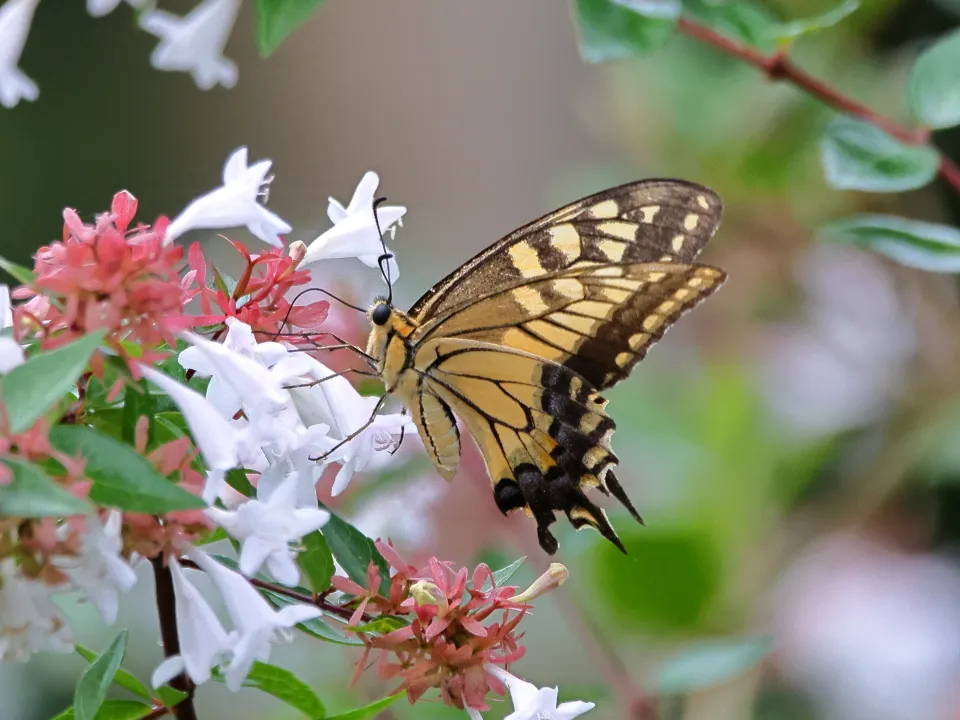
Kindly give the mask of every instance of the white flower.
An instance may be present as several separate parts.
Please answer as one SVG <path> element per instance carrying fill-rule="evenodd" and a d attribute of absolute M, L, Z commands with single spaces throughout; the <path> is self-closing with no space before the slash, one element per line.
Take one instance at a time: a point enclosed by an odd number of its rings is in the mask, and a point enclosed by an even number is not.
<path fill-rule="evenodd" d="M 307 425 L 322 423 L 330 426 L 332 436 L 342 440 L 351 435 L 367 423 L 378 400 L 361 396 L 345 377 L 330 377 L 335 374 L 318 361 L 310 358 L 313 368 L 310 374 L 314 379 L 323 381 L 309 387 L 290 389 L 290 393 L 302 420 Z M 335 451 L 327 461 L 341 463 L 341 468 L 336 477 L 331 492 L 336 495 L 343 491 L 349 483 L 354 473 L 366 469 L 377 454 L 382 458 L 375 466 L 380 466 L 391 458 L 387 451 L 395 448 L 395 435 L 403 429 L 414 431 L 414 426 L 407 416 L 401 414 L 377 415 L 371 424 Z"/>
<path fill-rule="evenodd" d="M 36 100 L 39 95 L 39 90 L 36 84 L 20 70 L 17 66 L 25 44 L 35 10 L 39 0 L 8 0 L 0 9 L 0 103 L 9 108 L 16 106 L 21 98 L 30 101 Z"/>
<path fill-rule="evenodd" d="M 160 38 L 160 42 L 151 55 L 150 62 L 156 69 L 190 72 L 199 88 L 206 91 L 219 84 L 229 89 L 236 84 L 238 76 L 237 65 L 222 54 L 237 16 L 241 0 L 205 0 L 182 18 L 162 10 L 152 10 L 143 14 L 140 19 L 140 25 L 146 31 Z"/>
<path fill-rule="evenodd" d="M 0 284 L 0 331 L 13 325 L 12 307 L 10 298 L 9 287 L 4 284 Z"/>
<path fill-rule="evenodd" d="M 25 359 L 23 349 L 16 341 L 9 337 L 0 337 L 0 375 L 5 374 L 23 363 Z"/>
<path fill-rule="evenodd" d="M 71 652 L 73 648 L 72 632 L 61 612 L 51 601 L 50 594 L 59 588 L 52 588 L 40 582 L 23 577 L 18 571 L 13 560 L 8 558 L 0 562 L 0 661 L 27 662 L 34 653 L 41 651 Z"/>
<path fill-rule="evenodd" d="M 278 235 L 289 233 L 292 229 L 285 221 L 258 203 L 266 176 L 272 164 L 271 160 L 263 160 L 248 167 L 247 147 L 241 147 L 231 154 L 224 165 L 222 185 L 192 201 L 168 226 L 165 238 L 167 244 L 187 231 L 200 228 L 215 229 L 246 226 L 250 232 L 263 241 L 277 247 L 282 245 Z"/>
<path fill-rule="evenodd" d="M 377 268 L 379 258 L 384 252 L 373 214 L 373 200 L 380 179 L 375 172 L 367 172 L 359 183 L 347 208 L 333 198 L 329 198 L 328 215 L 334 226 L 312 241 L 308 246 L 302 265 L 328 259 L 357 258 L 370 267 Z M 377 211 L 381 231 L 385 232 L 405 214 L 407 208 L 400 206 L 381 206 Z M 399 271 L 395 258 L 389 259 L 391 280 L 395 282 L 399 276 Z"/>
<path fill-rule="evenodd" d="M 233 650 L 233 656 L 225 674 L 227 688 L 238 691 L 256 659 L 264 663 L 270 659 L 271 643 L 288 642 L 293 638 L 292 629 L 296 624 L 321 616 L 320 608 L 303 604 L 291 604 L 276 612 L 242 575 L 222 566 L 201 550 L 194 548 L 189 554 L 190 558 L 209 575 L 221 594 L 233 621 L 239 632 L 239 637 Z"/>
<path fill-rule="evenodd" d="M 103 527 L 93 516 L 86 519 L 88 526 L 82 538 L 82 544 L 79 557 L 54 557 L 54 564 L 64 572 L 71 581 L 89 597 L 106 623 L 111 624 L 116 621 L 118 609 L 118 591 L 127 592 L 136 584 L 137 578 L 132 568 L 120 555 L 123 543 L 121 538 L 122 514 L 115 510 L 109 512 Z"/>
<path fill-rule="evenodd" d="M 229 657 L 237 640 L 236 632 L 227 634 L 213 610 L 196 587 L 185 576 L 183 570 L 176 560 L 170 558 L 169 563 L 175 594 L 175 610 L 181 653 L 164 660 L 153 673 L 152 680 L 153 687 L 159 687 L 185 670 L 194 683 L 201 684 L 210 679 L 212 669 Z"/>
<path fill-rule="evenodd" d="M 312 459 L 326 452 L 337 442 L 328 436 L 329 429 L 327 425 L 320 423 L 290 433 L 289 437 L 277 447 L 268 448 L 269 461 L 267 466 L 261 473 L 257 486 L 258 500 L 269 501 L 273 493 L 289 478 L 295 478 L 295 506 L 299 508 L 315 508 L 317 504 L 316 484 L 326 463 L 319 463 Z"/>
<path fill-rule="evenodd" d="M 296 507 L 297 479 L 292 477 L 282 482 L 266 502 L 251 500 L 242 504 L 233 512 L 210 507 L 205 514 L 241 542 L 240 571 L 248 577 L 254 576 L 265 561 L 272 576 L 281 583 L 293 587 L 299 582 L 300 573 L 295 561 L 296 552 L 290 547 L 290 542 L 297 542 L 305 535 L 319 529 L 329 520 L 329 513 L 317 508 Z"/>
<path fill-rule="evenodd" d="M 90 15 L 94 17 L 102 17 L 114 11 L 119 5 L 123 1 L 135 8 L 141 7 L 145 4 L 146 0 L 87 0 L 87 10 Z"/>
<path fill-rule="evenodd" d="M 197 392 L 177 382 L 168 376 L 145 365 L 140 365 L 141 371 L 146 378 L 166 392 L 181 410 L 208 469 L 208 477 L 203 493 L 204 502 L 211 503 L 218 497 L 226 471 L 238 466 L 242 448 L 247 442 L 247 436 L 221 416 L 215 407 Z"/>
<path fill-rule="evenodd" d="M 566 702 L 557 706 L 558 688 L 540 688 L 515 676 L 499 667 L 487 663 L 484 667 L 486 671 L 500 680 L 509 690 L 515 710 L 504 720 L 571 720 L 593 709 L 595 703 L 578 701 Z M 479 717 L 475 710 L 473 717 Z"/>

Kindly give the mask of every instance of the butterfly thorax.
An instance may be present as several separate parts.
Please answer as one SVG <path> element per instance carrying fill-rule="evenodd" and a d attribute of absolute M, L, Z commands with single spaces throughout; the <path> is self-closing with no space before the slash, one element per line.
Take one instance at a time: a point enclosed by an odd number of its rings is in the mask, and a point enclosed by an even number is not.
<path fill-rule="evenodd" d="M 409 338 L 418 325 L 407 314 L 393 307 L 383 299 L 377 301 L 369 308 L 368 315 L 371 322 L 371 328 L 366 351 L 376 361 L 376 369 L 380 374 L 388 393 L 396 392 L 405 372 L 410 370 L 410 354 Z"/>

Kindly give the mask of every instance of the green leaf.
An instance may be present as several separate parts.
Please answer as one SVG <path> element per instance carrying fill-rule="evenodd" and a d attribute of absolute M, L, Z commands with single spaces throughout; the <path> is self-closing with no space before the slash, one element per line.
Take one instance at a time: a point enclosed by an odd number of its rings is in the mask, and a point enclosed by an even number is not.
<path fill-rule="evenodd" d="M 239 493 L 248 498 L 252 498 L 256 496 L 256 490 L 249 481 L 246 470 L 242 468 L 235 468 L 227 472 L 225 478 L 228 485 Z"/>
<path fill-rule="evenodd" d="M 746 1 L 718 3 L 710 0 L 688 0 L 683 5 L 689 15 L 724 36 L 765 51 L 772 51 L 776 48 L 773 39 L 780 24 L 777 18 L 761 5 Z"/>
<path fill-rule="evenodd" d="M 30 285 L 35 279 L 35 273 L 27 268 L 6 259 L 0 256 L 0 268 L 5 271 L 22 285 Z"/>
<path fill-rule="evenodd" d="M 909 105 L 915 117 L 927 126 L 934 128 L 946 128 L 960 124 L 960 40 L 960 28 L 946 35 L 922 53 L 917 59 L 910 73 L 907 89 Z"/>
<path fill-rule="evenodd" d="M 368 720 L 376 717 L 383 710 L 404 696 L 402 692 L 395 695 L 389 696 L 377 701 L 362 707 L 332 716 L 325 717 L 325 720 Z"/>
<path fill-rule="evenodd" d="M 256 31 L 256 43 L 261 56 L 268 57 L 292 32 L 305 23 L 309 16 L 323 4 L 325 0 L 255 0 L 254 4 Z"/>
<path fill-rule="evenodd" d="M 766 636 L 725 641 L 705 642 L 689 648 L 673 658 L 660 668 L 656 676 L 656 687 L 659 693 L 673 695 L 686 693 L 719 684 L 743 674 L 758 664 L 772 649 L 772 640 Z"/>
<path fill-rule="evenodd" d="M 786 22 L 778 25 L 773 34 L 774 39 L 782 44 L 786 44 L 804 35 L 826 29 L 834 26 L 853 13 L 859 8 L 860 4 L 859 0 L 843 0 L 843 2 L 820 14 L 809 18 Z"/>
<path fill-rule="evenodd" d="M 936 174 L 939 166 L 939 156 L 932 147 L 907 145 L 867 122 L 840 115 L 829 124 L 821 141 L 821 158 L 827 182 L 834 188 L 881 192 L 896 192 L 919 188 L 929 183 Z"/>
<path fill-rule="evenodd" d="M 155 690 L 158 699 L 167 707 L 173 707 L 183 701 L 187 697 L 187 693 L 174 688 L 168 685 L 164 685 Z"/>
<path fill-rule="evenodd" d="M 312 718 L 326 718 L 326 713 L 324 705 L 310 687 L 288 670 L 266 663 L 255 661 L 251 670 L 243 684 L 244 686 L 258 689 L 279 699 Z M 222 677 L 219 673 L 214 675 L 216 679 L 222 681 Z"/>
<path fill-rule="evenodd" d="M 352 646 L 363 645 L 362 641 L 352 635 L 348 635 L 319 618 L 313 618 L 296 625 L 297 629 L 317 639 L 338 644 Z M 260 589 L 261 594 L 275 607 L 279 609 L 298 602 L 290 598 L 268 590 Z"/>
<path fill-rule="evenodd" d="M 92 511 L 92 507 L 86 502 L 72 495 L 64 488 L 55 482 L 38 467 L 33 464 L 8 458 L 3 461 L 12 472 L 12 481 L 5 485 L 0 485 L 0 517 L 9 516 L 30 518 L 43 517 L 61 517 L 80 514 L 86 514 Z"/>
<path fill-rule="evenodd" d="M 151 444 L 154 432 L 154 417 L 156 413 L 154 398 L 148 391 L 146 381 L 142 381 L 135 383 L 129 383 L 125 386 L 122 422 L 122 439 L 128 444 L 133 445 L 135 441 L 135 432 L 137 423 L 142 416 L 146 416 L 149 422 L 148 427 L 148 448 Z"/>
<path fill-rule="evenodd" d="M 86 368 L 91 357 L 105 337 L 106 330 L 99 330 L 54 350 L 35 355 L 2 377 L 0 392 L 9 420 L 11 433 L 15 434 L 27 430 L 40 417 L 65 396 Z"/>
<path fill-rule="evenodd" d="M 903 218 L 897 216 L 873 214 L 862 214 L 835 221 L 821 228 L 822 235 L 831 240 L 859 245 L 884 255 L 906 266 L 934 272 L 951 273 L 960 272 L 960 230 L 948 226 Z"/>
<path fill-rule="evenodd" d="M 501 587 L 505 585 L 519 569 L 527 557 L 523 556 L 512 563 L 498 570 L 493 572 L 493 578 L 497 587 Z M 493 588 L 490 581 L 486 581 L 480 592 L 486 592 Z"/>
<path fill-rule="evenodd" d="M 401 628 L 409 626 L 410 622 L 401 617 L 388 615 L 384 615 L 377 618 L 371 622 L 355 626 L 348 626 L 348 629 L 354 632 L 385 634 Z"/>
<path fill-rule="evenodd" d="M 323 535 L 317 530 L 303 537 L 302 542 L 304 549 L 298 554 L 298 565 L 305 575 L 310 586 L 315 593 L 321 593 L 330 589 L 331 579 L 335 571 L 333 556 Z"/>
<path fill-rule="evenodd" d="M 95 716 L 95 720 L 137 720 L 145 717 L 151 713 L 153 709 L 150 705 L 135 700 L 108 700 L 103 703 Z M 77 716 L 73 707 L 71 707 L 56 716 L 51 720 L 74 720 Z"/>
<path fill-rule="evenodd" d="M 150 692 L 144 684 L 129 672 L 120 667 L 112 680 L 115 684 L 144 699 L 151 700 L 152 696 Z M 94 652 L 83 646 L 76 644 L 74 649 L 80 656 L 89 662 L 96 660 L 98 656 Z"/>
<path fill-rule="evenodd" d="M 681 9 L 680 2 L 656 2 L 601 0 L 576 0 L 573 5 L 581 55 L 585 62 L 597 63 L 639 56 L 647 53 L 663 44 L 672 33 Z"/>
<path fill-rule="evenodd" d="M 330 519 L 322 528 L 322 532 L 333 555 L 350 578 L 362 586 L 366 586 L 367 570 L 371 561 L 375 563 L 379 571 L 382 591 L 386 592 L 390 578 L 388 565 L 371 540 L 362 533 L 332 512 Z"/>
<path fill-rule="evenodd" d="M 81 676 L 77 685 L 74 698 L 74 710 L 77 720 L 93 720 L 105 699 L 107 691 L 121 665 L 126 648 L 127 636 L 127 630 L 122 630 L 114 639 L 102 655 L 92 662 Z"/>
<path fill-rule="evenodd" d="M 179 487 L 159 473 L 147 460 L 128 445 L 106 436 L 89 427 L 73 426 L 56 426 L 50 431 L 50 441 L 56 448 L 68 454 L 81 456 L 86 460 L 85 473 L 93 482 L 89 497 L 96 503 L 130 512 L 140 512 L 153 514 L 206 507 L 202 500 Z"/>

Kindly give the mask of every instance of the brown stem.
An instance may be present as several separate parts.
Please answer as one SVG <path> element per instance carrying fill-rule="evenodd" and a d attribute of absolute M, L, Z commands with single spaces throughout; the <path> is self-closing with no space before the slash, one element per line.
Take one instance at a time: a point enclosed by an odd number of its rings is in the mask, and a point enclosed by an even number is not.
<path fill-rule="evenodd" d="M 151 712 L 143 716 L 141 720 L 155 720 L 158 718 L 164 717 L 174 710 L 164 705 L 157 705 L 152 708 Z"/>
<path fill-rule="evenodd" d="M 162 556 L 151 558 L 154 571 L 157 604 L 161 636 L 165 658 L 180 654 L 180 649 L 175 608 L 175 593 L 171 571 L 165 564 Z M 186 693 L 186 697 L 171 709 L 177 720 L 198 720 L 193 700 L 196 686 L 183 672 L 169 682 L 172 687 Z"/>
<path fill-rule="evenodd" d="M 960 193 L 960 168 L 930 143 L 930 131 L 925 128 L 910 128 L 859 103 L 802 70 L 791 62 L 784 50 L 768 55 L 730 39 L 701 24 L 686 18 L 680 18 L 677 26 L 680 32 L 703 43 L 710 45 L 727 54 L 738 58 L 762 71 L 770 80 L 787 82 L 827 105 L 848 115 L 856 117 L 877 127 L 894 137 L 908 144 L 927 146 L 936 151 L 940 157 L 939 175 L 945 181 Z"/>

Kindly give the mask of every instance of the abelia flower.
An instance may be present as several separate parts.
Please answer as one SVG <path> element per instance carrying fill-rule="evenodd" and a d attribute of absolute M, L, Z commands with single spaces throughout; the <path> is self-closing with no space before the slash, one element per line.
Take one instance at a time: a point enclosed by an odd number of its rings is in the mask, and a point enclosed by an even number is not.
<path fill-rule="evenodd" d="M 0 661 L 27 662 L 35 652 L 46 651 L 64 653 L 73 651 L 72 632 L 63 615 L 49 597 L 57 589 L 41 581 L 25 577 L 21 572 L 12 558 L 0 559 Z"/>
<path fill-rule="evenodd" d="M 17 66 L 24 48 L 38 0 L 7 0 L 0 8 L 0 104 L 12 109 L 21 99 L 33 101 L 39 97 L 39 90 L 35 82 L 25 75 Z"/>
<path fill-rule="evenodd" d="M 132 7 L 137 8 L 143 7 L 148 0 L 87 0 L 87 12 L 94 17 L 102 17 L 111 13 L 124 1 Z"/>
<path fill-rule="evenodd" d="M 35 256 L 33 282 L 14 291 L 13 296 L 21 299 L 54 298 L 58 301 L 19 305 L 14 312 L 15 330 L 20 338 L 38 337 L 44 349 L 57 347 L 99 329 L 108 329 L 106 345 L 131 364 L 131 371 L 137 372 L 130 352 L 135 351 L 140 362 L 155 362 L 164 356 L 158 350 L 163 344 L 174 346 L 176 333 L 192 326 L 194 321 L 182 313 L 183 305 L 188 299 L 181 285 L 177 267 L 182 255 L 181 248 L 163 246 L 166 220 L 161 218 L 153 227 L 141 226 L 127 231 L 137 209 L 137 201 L 130 193 L 123 191 L 114 196 L 110 212 L 99 215 L 93 225 L 84 224 L 73 209 L 64 210 L 63 240 L 39 249 Z"/>
<path fill-rule="evenodd" d="M 540 688 L 515 676 L 501 668 L 494 665 L 487 665 L 484 669 L 508 688 L 514 707 L 514 712 L 507 716 L 504 720 L 573 720 L 594 708 L 595 704 L 591 702 L 574 701 L 557 704 L 558 688 Z M 476 709 L 467 707 L 471 720 L 481 720 L 480 712 Z"/>

